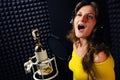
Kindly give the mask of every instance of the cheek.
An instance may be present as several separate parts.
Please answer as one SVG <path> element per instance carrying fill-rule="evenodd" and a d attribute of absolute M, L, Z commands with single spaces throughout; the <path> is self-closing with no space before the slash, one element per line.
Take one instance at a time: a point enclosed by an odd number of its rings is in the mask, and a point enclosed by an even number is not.
<path fill-rule="evenodd" d="M 75 22 L 74 21 L 73 25 L 75 32 L 77 29 L 77 23 Z"/>
<path fill-rule="evenodd" d="M 75 18 L 73 23 L 74 29 L 76 25 L 77 24 Z"/>
<path fill-rule="evenodd" d="M 91 28 L 86 31 L 88 31 L 88 35 L 90 35 L 92 33 L 93 29 L 94 28 Z"/>
<path fill-rule="evenodd" d="M 93 31 L 94 26 L 95 28 L 96 22 L 97 21 L 90 21 L 86 24 L 87 26 L 87 30 L 91 31 L 92 29 Z"/>
<path fill-rule="evenodd" d="M 76 26 L 74 24 L 74 28 L 75 36 L 79 35 L 78 34 L 78 30 Z"/>
<path fill-rule="evenodd" d="M 88 32 L 88 34 L 89 36 L 92 32 L 95 26 L 95 24 L 91 26 L 87 29 Z"/>

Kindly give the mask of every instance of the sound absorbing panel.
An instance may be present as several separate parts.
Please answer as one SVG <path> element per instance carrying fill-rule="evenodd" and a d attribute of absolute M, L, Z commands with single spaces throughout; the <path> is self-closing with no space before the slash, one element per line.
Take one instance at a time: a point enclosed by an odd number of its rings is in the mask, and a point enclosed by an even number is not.
<path fill-rule="evenodd" d="M 47 1 L 45 0 L 0 0 L 0 80 L 31 80 L 32 78 L 32 76 L 26 76 L 23 65 L 29 58 L 30 57 L 34 55 L 34 51 L 35 43 L 32 37 L 32 33 L 31 35 L 32 30 L 38 28 L 39 32 L 40 30 L 41 40 L 42 44 L 47 48 L 48 53 L 49 53 L 49 49 L 47 43 L 47 38 L 51 32 L 50 27 L 49 13 L 48 10 Z"/>
<path fill-rule="evenodd" d="M 110 36 L 111 38 L 110 37 L 111 41 L 111 48 L 112 54 L 115 60 L 115 68 L 116 76 L 116 80 L 120 80 L 120 1 L 118 0 L 108 0 L 108 8 L 109 12 L 108 10 L 109 16 L 109 21 L 110 25 L 109 23 L 110 29 Z"/>

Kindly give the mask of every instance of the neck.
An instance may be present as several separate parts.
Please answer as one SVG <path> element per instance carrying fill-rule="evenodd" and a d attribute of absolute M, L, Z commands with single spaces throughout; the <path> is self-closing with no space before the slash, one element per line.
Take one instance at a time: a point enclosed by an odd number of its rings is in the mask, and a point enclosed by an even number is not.
<path fill-rule="evenodd" d="M 87 40 L 84 38 L 80 38 L 80 46 L 83 47 L 88 45 Z"/>

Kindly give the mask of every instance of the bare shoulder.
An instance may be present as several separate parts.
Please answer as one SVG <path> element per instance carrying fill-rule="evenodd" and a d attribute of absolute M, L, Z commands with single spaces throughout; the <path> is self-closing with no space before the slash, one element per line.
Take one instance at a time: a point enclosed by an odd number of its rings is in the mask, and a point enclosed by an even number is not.
<path fill-rule="evenodd" d="M 105 51 L 102 51 L 100 52 L 96 55 L 94 55 L 94 62 L 97 63 L 103 62 L 109 57 L 103 52 Z"/>

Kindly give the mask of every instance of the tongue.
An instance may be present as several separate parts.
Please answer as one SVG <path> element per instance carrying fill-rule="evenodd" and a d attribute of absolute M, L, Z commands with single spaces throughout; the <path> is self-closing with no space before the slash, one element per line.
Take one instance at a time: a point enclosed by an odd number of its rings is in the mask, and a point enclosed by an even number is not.
<path fill-rule="evenodd" d="M 78 26 L 78 30 L 83 29 L 84 29 L 84 26 Z"/>

